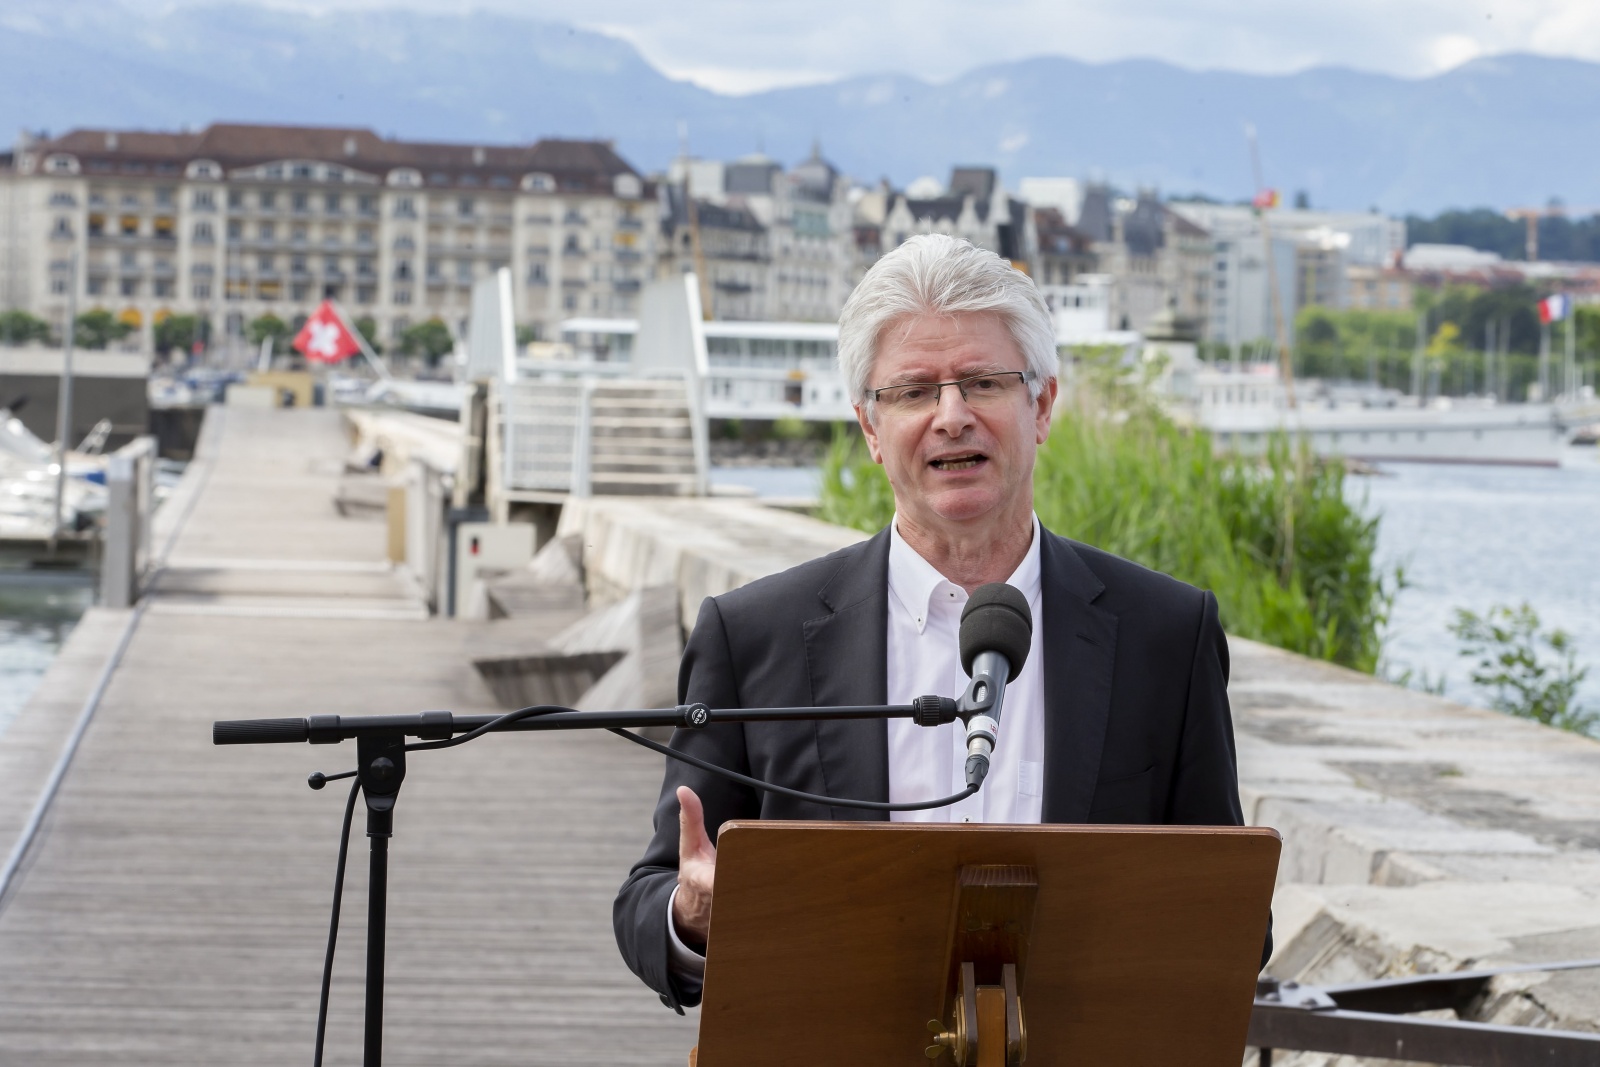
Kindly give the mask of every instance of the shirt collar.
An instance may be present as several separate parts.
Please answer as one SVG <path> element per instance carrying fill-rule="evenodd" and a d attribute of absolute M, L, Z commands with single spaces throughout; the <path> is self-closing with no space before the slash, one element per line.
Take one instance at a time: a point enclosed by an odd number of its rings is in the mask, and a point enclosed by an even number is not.
<path fill-rule="evenodd" d="M 964 604 L 969 594 L 951 582 L 907 543 L 899 533 L 897 514 L 891 522 L 888 574 L 889 591 L 910 613 L 920 634 L 925 630 L 935 595 L 942 595 L 959 604 Z M 1036 608 L 1041 587 L 1040 546 L 1040 523 L 1035 513 L 1032 517 L 1032 538 L 1028 551 L 1006 583 L 1017 587 Z"/>

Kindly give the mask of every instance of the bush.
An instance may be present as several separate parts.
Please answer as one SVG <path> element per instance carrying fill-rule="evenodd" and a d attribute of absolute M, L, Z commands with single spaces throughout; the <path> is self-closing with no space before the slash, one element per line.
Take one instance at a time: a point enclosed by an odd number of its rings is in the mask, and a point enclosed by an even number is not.
<path fill-rule="evenodd" d="M 1459 608 L 1450 630 L 1462 643 L 1460 655 L 1478 660 L 1471 681 L 1489 691 L 1491 707 L 1498 711 L 1587 735 L 1600 721 L 1600 713 L 1585 710 L 1575 703 L 1576 691 L 1588 673 L 1588 667 L 1578 668 L 1570 636 L 1560 629 L 1542 632 L 1538 614 L 1525 602 L 1519 607 L 1493 606 L 1483 615 Z M 1541 646 L 1553 654 L 1553 662 L 1541 654 Z"/>
<path fill-rule="evenodd" d="M 106 348 L 110 343 L 127 337 L 134 329 L 130 324 L 121 321 L 106 310 L 95 309 L 78 315 L 74 321 L 74 342 L 77 347 L 97 350 Z"/>
<path fill-rule="evenodd" d="M 48 322 L 22 310 L 11 310 L 0 314 L 0 344 L 11 345 L 22 345 L 32 341 L 47 343 L 50 337 L 50 328 Z"/>
<path fill-rule="evenodd" d="M 1280 437 L 1260 458 L 1217 455 L 1208 433 L 1183 429 L 1132 393 L 1092 389 L 1097 400 L 1059 409 L 1049 441 L 1040 449 L 1034 482 L 1036 511 L 1045 527 L 1215 592 L 1227 631 L 1371 673 L 1377 668 L 1383 627 L 1399 577 L 1380 573 L 1373 561 L 1378 524 L 1345 499 L 1343 464 L 1320 461 Z M 859 435 L 840 431 L 824 460 L 819 516 L 866 531 L 879 530 L 893 514 L 893 494 L 880 466 L 872 462 Z"/>
<path fill-rule="evenodd" d="M 399 340 L 399 351 L 403 354 L 423 357 L 430 366 L 435 366 L 447 354 L 453 350 L 454 340 L 444 322 L 436 317 L 421 323 L 410 326 L 403 332 Z"/>

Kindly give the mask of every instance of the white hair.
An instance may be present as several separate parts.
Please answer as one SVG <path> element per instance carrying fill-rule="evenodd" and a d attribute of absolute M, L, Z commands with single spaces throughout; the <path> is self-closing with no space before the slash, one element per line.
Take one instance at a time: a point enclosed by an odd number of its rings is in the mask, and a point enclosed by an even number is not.
<path fill-rule="evenodd" d="M 1059 364 L 1054 327 L 1047 307 L 1032 279 L 992 252 L 976 247 L 967 240 L 943 234 L 917 234 L 879 260 L 864 276 L 844 305 L 839 319 L 838 364 L 854 403 L 866 404 L 870 418 L 872 410 L 869 381 L 882 334 L 895 321 L 914 314 L 948 315 L 970 313 L 994 313 L 1000 317 L 1034 375 L 1029 394 L 1036 399 L 1047 381 L 1058 376 Z"/>

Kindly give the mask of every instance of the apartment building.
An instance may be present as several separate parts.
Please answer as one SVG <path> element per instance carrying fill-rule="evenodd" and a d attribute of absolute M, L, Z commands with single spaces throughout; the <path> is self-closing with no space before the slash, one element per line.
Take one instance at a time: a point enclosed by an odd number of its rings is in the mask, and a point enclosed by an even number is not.
<path fill-rule="evenodd" d="M 849 183 L 823 156 L 815 144 L 810 157 L 787 171 L 777 161 L 758 153 L 729 162 L 683 158 L 674 162 L 662 187 L 662 272 L 693 269 L 693 227 L 698 226 L 713 318 L 814 322 L 834 322 L 854 284 L 851 269 L 854 260 Z M 692 227 L 685 188 L 696 204 Z"/>
<path fill-rule="evenodd" d="M 103 307 L 130 325 L 148 348 L 152 324 L 169 314 L 195 314 L 208 324 L 212 339 L 239 337 L 250 320 L 269 313 L 292 323 L 326 297 L 338 300 L 354 318 L 371 317 L 384 340 L 396 338 L 414 323 L 438 317 L 459 335 L 464 329 L 474 280 L 504 266 L 512 270 L 517 320 L 539 336 L 556 337 L 560 320 L 578 314 L 631 315 L 655 252 L 655 190 L 605 142 L 547 140 L 523 147 L 424 143 L 385 139 L 366 129 L 217 124 L 191 134 L 81 129 L 57 138 L 23 140 L 0 177 L 0 302 L 64 326 L 75 267 L 79 311 Z"/>

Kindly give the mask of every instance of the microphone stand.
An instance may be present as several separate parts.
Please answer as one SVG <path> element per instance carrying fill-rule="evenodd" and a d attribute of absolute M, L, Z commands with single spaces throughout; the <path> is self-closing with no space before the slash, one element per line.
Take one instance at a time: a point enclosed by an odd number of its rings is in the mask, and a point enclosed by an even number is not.
<path fill-rule="evenodd" d="M 298 718 L 215 721 L 212 728 L 214 745 L 281 743 L 333 744 L 352 738 L 357 742 L 358 776 L 367 811 L 366 834 L 370 840 L 363 1067 L 381 1067 L 389 841 L 393 834 L 395 804 L 406 773 L 407 738 L 448 743 L 454 735 L 490 727 L 506 716 L 484 715 L 456 716 L 446 710 L 404 715 L 358 716 L 320 715 Z M 600 712 L 558 711 L 508 721 L 489 732 L 666 727 L 698 729 L 717 723 L 909 718 L 926 727 L 954 721 L 958 714 L 956 700 L 926 695 L 907 705 L 712 710 L 701 704 L 682 705 L 672 709 Z M 317 790 L 330 780 L 349 776 L 314 773 L 307 780 Z"/>

